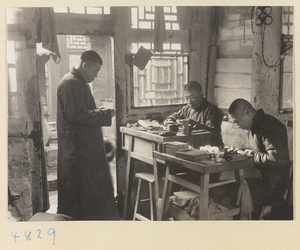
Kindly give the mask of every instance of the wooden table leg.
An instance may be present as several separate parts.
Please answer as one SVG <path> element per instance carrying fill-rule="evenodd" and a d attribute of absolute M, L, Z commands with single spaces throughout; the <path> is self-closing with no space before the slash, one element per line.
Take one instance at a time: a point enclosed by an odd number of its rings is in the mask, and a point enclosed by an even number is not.
<path fill-rule="evenodd" d="M 161 203 L 159 189 L 159 180 L 158 175 L 157 162 L 155 158 L 153 156 L 153 166 L 154 182 L 155 196 L 156 212 L 156 216 L 158 220 L 158 218 L 160 213 Z M 155 150 L 155 143 L 152 143 L 152 152 L 156 151 Z"/>
<path fill-rule="evenodd" d="M 240 184 L 245 178 L 244 171 L 244 169 L 236 169 L 235 172 L 236 182 Z"/>
<path fill-rule="evenodd" d="M 160 209 L 157 220 L 160 221 L 165 218 L 166 212 L 168 211 L 169 205 L 169 198 L 172 186 L 172 182 L 168 181 L 169 177 L 169 167 L 167 164 L 166 168 L 165 179 L 163 189 L 162 200 Z"/>
<path fill-rule="evenodd" d="M 154 157 L 153 158 L 153 169 L 155 184 L 154 182 L 155 189 L 155 193 L 156 209 L 156 213 L 157 219 L 159 216 L 161 211 L 162 198 L 163 182 L 161 170 L 159 175 L 158 167 L 158 163 Z M 152 152 L 156 151 L 156 150 L 161 153 L 163 153 L 163 145 L 159 143 L 157 144 L 154 142 L 152 142 Z M 161 169 L 164 166 L 160 166 Z"/>
<path fill-rule="evenodd" d="M 201 173 L 200 178 L 200 192 L 199 211 L 199 220 L 206 220 L 208 217 L 208 209 L 209 191 L 209 174 L 205 174 Z"/>
<path fill-rule="evenodd" d="M 126 173 L 125 180 L 125 191 L 124 204 L 124 208 L 123 215 L 124 219 L 128 218 L 128 217 L 127 213 L 131 206 L 130 207 L 131 193 L 132 188 L 133 172 L 133 168 L 131 158 L 131 153 L 133 149 L 133 136 L 129 136 L 129 145 L 127 159 Z"/>

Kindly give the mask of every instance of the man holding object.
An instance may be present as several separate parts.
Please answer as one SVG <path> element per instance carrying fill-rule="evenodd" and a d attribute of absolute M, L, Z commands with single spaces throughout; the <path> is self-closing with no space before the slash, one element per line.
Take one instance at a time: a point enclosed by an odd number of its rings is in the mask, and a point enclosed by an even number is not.
<path fill-rule="evenodd" d="M 92 82 L 100 70 L 102 65 L 102 58 L 94 51 L 90 50 L 82 53 L 78 67 L 73 69 L 62 78 L 57 90 L 57 120 L 58 142 L 58 213 L 64 214 L 70 216 L 75 220 L 118 220 L 119 218 L 114 198 L 113 188 L 108 165 L 106 157 L 101 126 L 111 126 L 111 118 L 116 114 L 114 110 L 102 108 L 97 108 L 88 83 Z"/>

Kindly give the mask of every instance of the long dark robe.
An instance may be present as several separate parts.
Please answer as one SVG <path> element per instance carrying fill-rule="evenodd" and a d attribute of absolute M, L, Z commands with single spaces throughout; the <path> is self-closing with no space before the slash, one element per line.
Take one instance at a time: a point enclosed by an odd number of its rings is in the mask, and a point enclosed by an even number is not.
<path fill-rule="evenodd" d="M 57 121 L 58 143 L 58 213 L 69 215 L 76 220 L 118 220 L 119 218 L 114 198 L 113 188 L 110 176 L 109 169 L 106 157 L 101 126 L 111 126 L 111 115 L 109 110 L 105 110 L 97 109 L 95 102 L 88 85 L 80 74 L 76 69 L 72 69 L 72 71 L 63 77 L 57 89 Z"/>

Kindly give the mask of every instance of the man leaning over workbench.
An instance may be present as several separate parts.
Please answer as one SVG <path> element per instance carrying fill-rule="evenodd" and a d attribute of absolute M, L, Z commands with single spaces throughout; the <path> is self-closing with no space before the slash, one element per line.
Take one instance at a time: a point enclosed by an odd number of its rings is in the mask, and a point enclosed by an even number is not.
<path fill-rule="evenodd" d="M 291 163 L 289 157 L 287 133 L 286 127 L 276 118 L 267 114 L 261 109 L 256 110 L 249 102 L 243 99 L 236 99 L 230 106 L 228 112 L 233 122 L 238 125 L 239 128 L 249 130 L 249 140 L 252 152 L 249 154 L 253 156 L 254 163 L 254 167 L 258 169 L 258 174 L 257 178 L 249 178 L 247 179 L 252 199 L 254 210 L 252 214 L 252 219 L 258 219 L 262 207 L 281 200 L 289 185 L 289 176 Z M 223 188 L 219 193 L 212 190 L 211 195 L 214 199 L 218 199 L 221 193 L 227 192 L 227 195 L 233 195 L 228 193 L 230 191 Z"/>
<path fill-rule="evenodd" d="M 187 103 L 181 110 L 172 114 L 165 119 L 164 123 L 165 127 L 168 122 L 174 122 L 178 119 L 188 119 L 192 130 L 196 130 L 203 129 L 211 132 L 210 146 L 217 146 L 221 148 L 224 146 L 222 139 L 221 132 L 221 127 L 223 116 L 222 111 L 215 105 L 207 100 L 203 95 L 202 87 L 199 82 L 195 81 L 190 81 L 184 86 L 185 96 Z"/>

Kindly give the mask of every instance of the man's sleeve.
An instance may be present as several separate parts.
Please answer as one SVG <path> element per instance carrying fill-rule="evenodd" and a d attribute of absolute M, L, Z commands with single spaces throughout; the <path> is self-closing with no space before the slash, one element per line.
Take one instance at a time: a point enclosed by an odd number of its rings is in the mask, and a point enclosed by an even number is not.
<path fill-rule="evenodd" d="M 215 131 L 220 131 L 220 126 L 222 122 L 222 114 L 220 110 L 216 107 L 207 110 L 206 121 L 205 125 L 198 122 L 194 128 L 195 129 L 206 129 L 212 131 L 217 130 Z"/>
<path fill-rule="evenodd" d="M 215 129 L 220 130 L 220 126 L 222 122 L 222 112 L 216 107 L 215 107 L 210 110 L 209 110 L 206 121 L 206 126 L 211 129 Z"/>
<path fill-rule="evenodd" d="M 175 112 L 169 116 L 167 117 L 166 117 L 165 121 L 167 120 L 176 121 L 178 119 L 183 119 L 187 118 L 185 116 L 185 110 L 183 107 L 182 109 L 176 112 Z"/>
<path fill-rule="evenodd" d="M 261 139 L 264 146 L 266 152 L 254 152 L 254 162 L 255 166 L 259 169 L 264 169 L 278 167 L 286 167 L 289 162 L 289 158 L 287 144 L 287 137 L 285 129 L 278 129 L 275 124 L 267 129 L 264 129 L 264 135 Z"/>
<path fill-rule="evenodd" d="M 77 84 L 69 84 L 63 88 L 60 94 L 63 101 L 63 105 L 64 111 L 69 122 L 89 126 L 111 126 L 111 115 L 110 110 L 106 109 L 86 109 L 84 102 L 84 88 Z"/>

